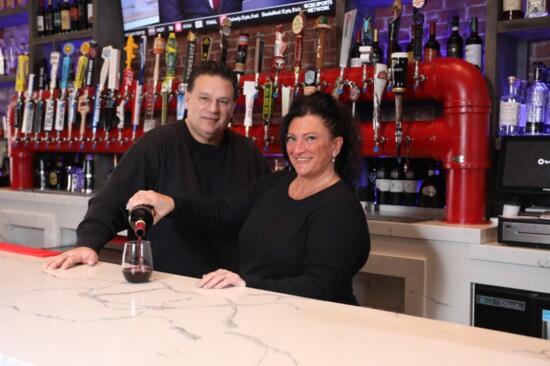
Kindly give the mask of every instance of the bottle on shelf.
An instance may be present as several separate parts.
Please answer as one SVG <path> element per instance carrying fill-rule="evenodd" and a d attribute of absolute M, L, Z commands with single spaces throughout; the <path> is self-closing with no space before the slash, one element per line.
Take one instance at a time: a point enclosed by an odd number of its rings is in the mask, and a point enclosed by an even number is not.
<path fill-rule="evenodd" d="M 415 26 L 414 23 L 411 27 L 411 39 L 407 46 L 406 45 L 406 50 L 408 57 L 408 62 L 409 64 L 413 64 L 415 60 L 414 59 L 414 40 L 415 30 Z"/>
<path fill-rule="evenodd" d="M 413 162 L 407 162 L 404 168 L 405 177 L 404 182 L 404 197 L 403 202 L 405 206 L 418 206 L 418 191 L 420 179 L 417 171 L 416 166 Z"/>
<path fill-rule="evenodd" d="M 373 64 L 380 63 L 384 63 L 383 56 L 383 51 L 379 44 L 378 31 L 377 29 L 374 29 L 373 34 L 373 40 L 372 51 L 373 49 L 372 58 L 372 62 Z"/>
<path fill-rule="evenodd" d="M 86 5 L 87 9 L 87 20 L 88 28 L 93 28 L 94 22 L 94 15 L 93 4 L 93 0 L 85 0 L 87 1 Z"/>
<path fill-rule="evenodd" d="M 376 184 L 376 196 L 378 204 L 390 204 L 390 178 L 389 171 L 385 163 L 382 159 L 377 159 Z"/>
<path fill-rule="evenodd" d="M 516 135 L 520 134 L 520 106 L 521 108 L 520 98 L 517 92 L 516 81 L 517 81 L 515 76 L 508 76 L 508 87 L 505 93 L 501 96 L 499 104 L 499 136 Z"/>
<path fill-rule="evenodd" d="M 49 175 L 50 163 L 48 158 L 45 154 L 39 157 L 38 162 L 36 169 L 35 176 L 35 188 L 42 191 L 49 189 Z"/>
<path fill-rule="evenodd" d="M 444 185 L 442 179 L 436 171 L 436 166 L 435 162 L 431 162 L 428 166 L 428 172 L 427 177 L 422 184 L 419 193 L 419 203 L 420 207 L 433 208 L 444 208 L 445 204 L 445 198 Z"/>
<path fill-rule="evenodd" d="M 56 0 L 55 5 L 53 8 L 53 34 L 57 34 L 61 33 L 62 26 L 61 9 L 61 0 Z"/>
<path fill-rule="evenodd" d="M 403 205 L 404 191 L 404 181 L 405 177 L 403 163 L 399 161 L 401 159 L 396 159 L 396 162 L 392 169 L 390 173 L 390 204 L 395 205 Z"/>
<path fill-rule="evenodd" d="M 475 66 L 480 70 L 482 69 L 482 40 L 478 33 L 478 18 L 474 16 L 471 20 L 470 29 L 470 36 L 466 39 L 465 54 L 465 60 Z"/>
<path fill-rule="evenodd" d="M 71 30 L 71 22 L 70 5 L 68 0 L 63 0 L 63 5 L 62 3 L 60 12 L 61 16 L 61 32 L 63 33 L 70 32 Z"/>
<path fill-rule="evenodd" d="M 54 13 L 53 8 L 53 4 L 52 0 L 48 0 L 48 5 L 44 15 L 44 35 L 50 35 L 54 34 L 54 24 L 53 15 Z"/>
<path fill-rule="evenodd" d="M 463 39 L 459 32 L 459 17 L 456 15 L 452 17 L 452 29 L 451 34 L 447 40 L 446 57 L 453 57 L 463 59 L 463 52 L 464 44 Z"/>
<path fill-rule="evenodd" d="M 542 80 L 543 76 L 543 67 L 541 63 L 535 63 L 533 72 L 534 76 L 534 80 L 529 86 L 527 90 L 526 106 L 526 123 L 525 134 L 537 134 L 546 132 L 545 130 L 545 126 L 547 115 L 546 111 L 548 102 L 548 89 Z"/>
<path fill-rule="evenodd" d="M 78 1 L 78 5 L 79 24 L 78 28 L 79 30 L 83 30 L 88 29 L 88 22 L 87 5 L 87 1 L 85 0 L 76 0 L 74 1 Z"/>
<path fill-rule="evenodd" d="M 94 166 L 93 155 L 91 154 L 87 154 L 84 161 L 83 172 L 84 178 L 83 193 L 89 194 L 93 192 L 94 188 Z"/>
<path fill-rule="evenodd" d="M 436 22 L 430 22 L 429 33 L 429 37 L 427 41 L 424 46 L 424 60 L 429 62 L 439 57 L 440 51 L 440 45 L 436 38 Z"/>
<path fill-rule="evenodd" d="M 7 68 L 6 63 L 5 48 L 4 39 L 2 38 L 0 38 L 0 75 L 7 75 Z M 0 127 L 1 129 L 1 125 Z"/>
<path fill-rule="evenodd" d="M 524 14 L 522 10 L 522 0 L 503 0 L 502 7 L 503 11 L 502 11 L 500 19 L 503 20 L 509 20 L 520 19 L 524 17 Z"/>
<path fill-rule="evenodd" d="M 70 13 L 71 29 L 72 31 L 76 31 L 80 30 L 79 21 L 79 9 L 78 5 L 77 0 L 72 0 L 72 1 L 70 5 Z"/>
<path fill-rule="evenodd" d="M 358 29 L 356 32 L 356 41 L 354 46 L 351 51 L 350 58 L 350 67 L 360 67 L 362 66 L 361 59 L 361 54 L 360 50 L 361 44 L 361 33 Z"/>
<path fill-rule="evenodd" d="M 56 190 L 62 190 L 65 185 L 65 166 L 63 158 L 61 155 L 57 155 L 54 166 L 50 169 L 48 179 L 48 185 L 49 189 Z"/>
<path fill-rule="evenodd" d="M 39 0 L 36 16 L 36 26 L 37 36 L 40 37 L 44 35 L 45 27 L 45 17 L 44 0 Z"/>
<path fill-rule="evenodd" d="M 9 36 L 9 44 L 6 49 L 5 60 L 6 58 L 6 63 L 7 75 L 14 75 L 16 74 L 18 58 L 20 51 L 16 44 L 15 39 L 13 35 Z"/>

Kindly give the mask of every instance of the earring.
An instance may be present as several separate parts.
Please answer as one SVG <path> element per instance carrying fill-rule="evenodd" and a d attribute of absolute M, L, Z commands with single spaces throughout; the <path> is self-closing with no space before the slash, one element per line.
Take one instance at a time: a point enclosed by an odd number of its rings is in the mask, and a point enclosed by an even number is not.
<path fill-rule="evenodd" d="M 335 163 L 335 159 L 336 159 L 333 155 L 331 159 L 332 163 Z"/>

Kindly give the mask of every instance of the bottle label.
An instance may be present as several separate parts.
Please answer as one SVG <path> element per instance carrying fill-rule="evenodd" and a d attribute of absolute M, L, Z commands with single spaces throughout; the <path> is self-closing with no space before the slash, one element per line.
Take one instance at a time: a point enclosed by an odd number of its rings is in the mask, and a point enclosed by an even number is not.
<path fill-rule="evenodd" d="M 430 48 L 425 48 L 424 51 L 424 58 L 426 62 L 432 61 L 438 57 L 439 56 L 439 52 L 437 50 Z"/>
<path fill-rule="evenodd" d="M 351 58 L 350 63 L 350 67 L 361 67 L 362 65 L 361 60 L 358 56 L 357 58 L 353 57 L 355 58 Z"/>
<path fill-rule="evenodd" d="M 391 180 L 390 183 L 390 192 L 399 193 L 404 192 L 404 181 L 402 180 Z"/>
<path fill-rule="evenodd" d="M 480 44 L 469 44 L 471 45 L 466 45 L 465 50 L 465 60 L 470 63 L 474 65 L 479 69 L 481 70 L 482 47 L 482 45 Z"/>
<path fill-rule="evenodd" d="M 499 123 L 501 125 L 514 126 L 518 126 L 518 121 L 520 104 L 514 101 L 509 102 L 500 102 Z"/>
<path fill-rule="evenodd" d="M 503 0 L 503 11 L 509 11 L 520 10 L 520 12 L 522 8 L 521 5 L 521 0 Z"/>
<path fill-rule="evenodd" d="M 407 193 L 417 193 L 418 181 L 416 180 L 405 180 L 404 183 L 404 192 Z"/>
<path fill-rule="evenodd" d="M 376 189 L 382 192 L 386 192 L 390 190 L 390 180 L 386 179 L 377 179 L 376 182 Z"/>
<path fill-rule="evenodd" d="M 42 16 L 38 16 L 37 19 L 37 31 L 39 32 L 43 32 L 44 30 L 44 17 Z"/>
<path fill-rule="evenodd" d="M 87 6 L 88 23 L 91 25 L 93 24 L 93 17 L 94 19 L 93 12 L 93 3 L 89 3 Z"/>

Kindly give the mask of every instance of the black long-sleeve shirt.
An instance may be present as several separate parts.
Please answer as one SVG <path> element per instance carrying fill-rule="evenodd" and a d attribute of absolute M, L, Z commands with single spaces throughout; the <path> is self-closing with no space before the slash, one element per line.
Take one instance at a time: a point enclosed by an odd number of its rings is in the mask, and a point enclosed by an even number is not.
<path fill-rule="evenodd" d="M 128 214 L 126 204 L 129 198 L 139 190 L 153 190 L 169 196 L 210 197 L 221 197 L 238 191 L 259 177 L 268 173 L 269 169 L 262 155 L 249 139 L 228 130 L 218 146 L 202 144 L 194 140 L 185 123 L 181 121 L 172 124 L 156 128 L 146 133 L 126 152 L 100 192 L 90 200 L 87 213 L 77 229 L 77 246 L 88 246 L 98 251 L 120 231 L 128 229 Z M 199 277 L 203 274 L 221 267 L 237 271 L 239 267 L 238 248 L 238 229 L 224 230 L 213 230 L 185 224 L 167 217 L 150 229 L 145 238 L 151 241 L 154 270 L 195 277 Z"/>
<path fill-rule="evenodd" d="M 213 225 L 219 227 L 242 226 L 239 239 L 241 258 L 240 275 L 250 287 L 319 299 L 351 304 L 358 304 L 352 293 L 352 278 L 366 262 L 370 249 L 370 240 L 366 218 L 362 207 L 351 190 L 341 181 L 305 199 L 295 200 L 288 195 L 288 187 L 297 175 L 293 172 L 283 171 L 260 178 L 247 188 L 226 198 L 214 199 L 189 199 L 181 197 L 175 198 L 176 208 L 170 217 L 178 218 L 184 222 L 199 225 Z"/>

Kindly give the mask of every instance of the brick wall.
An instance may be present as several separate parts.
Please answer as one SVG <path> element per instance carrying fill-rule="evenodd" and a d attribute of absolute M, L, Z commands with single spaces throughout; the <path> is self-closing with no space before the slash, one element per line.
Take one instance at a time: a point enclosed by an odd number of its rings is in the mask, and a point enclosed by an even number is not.
<path fill-rule="evenodd" d="M 423 43 L 425 43 L 429 34 L 429 22 L 436 22 L 436 37 L 441 46 L 441 53 L 445 57 L 446 49 L 446 41 L 451 32 L 451 20 L 454 15 L 458 15 L 460 20 L 459 28 L 459 32 L 465 40 L 470 35 L 470 21 L 472 17 L 478 17 L 478 32 L 485 43 L 486 0 L 466 0 L 462 1 L 444 0 L 430 0 L 422 10 L 424 17 L 424 22 Z M 388 41 L 388 26 L 393 17 L 391 7 L 379 8 L 375 10 L 376 22 L 376 27 L 379 31 L 379 40 L 385 52 Z M 411 4 L 403 5 L 399 37 L 399 43 L 404 51 L 406 46 L 411 41 L 411 32 L 413 9 Z"/>

